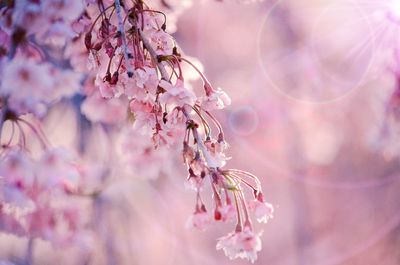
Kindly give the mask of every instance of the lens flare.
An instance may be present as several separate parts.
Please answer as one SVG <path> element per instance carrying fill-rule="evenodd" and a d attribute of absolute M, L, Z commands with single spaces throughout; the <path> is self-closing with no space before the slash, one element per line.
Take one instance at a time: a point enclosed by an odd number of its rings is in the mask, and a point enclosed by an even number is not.
<path fill-rule="evenodd" d="M 388 6 L 389 10 L 388 11 L 388 16 L 391 21 L 398 23 L 400 23 L 400 0 L 390 0 Z"/>

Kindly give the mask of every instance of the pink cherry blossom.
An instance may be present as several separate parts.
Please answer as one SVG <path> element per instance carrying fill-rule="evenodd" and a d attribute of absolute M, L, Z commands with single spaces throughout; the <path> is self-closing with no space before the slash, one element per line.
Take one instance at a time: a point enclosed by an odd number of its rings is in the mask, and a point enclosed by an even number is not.
<path fill-rule="evenodd" d="M 53 80 L 49 77 L 51 70 L 50 66 L 47 64 L 42 64 L 34 62 L 30 60 L 24 60 L 21 58 L 14 60 L 8 64 L 6 64 L 3 70 L 3 78 L 0 90 L 2 95 L 10 97 L 10 99 L 16 107 L 15 111 L 19 111 L 23 113 L 37 110 L 38 105 L 43 101 L 47 101 L 47 97 L 53 87 Z"/>
<path fill-rule="evenodd" d="M 143 14 L 143 19 L 139 21 L 139 25 L 144 31 L 148 31 L 152 32 L 160 30 L 164 22 L 162 15 L 156 13 L 148 12 Z"/>
<path fill-rule="evenodd" d="M 135 119 L 135 123 L 134 124 L 135 128 L 144 128 L 148 130 L 148 131 L 154 128 L 156 120 L 155 119 L 156 115 L 158 115 L 155 110 L 155 103 L 152 97 L 151 96 L 147 96 L 146 98 L 139 100 L 140 99 L 135 99 L 130 102 L 130 110 L 133 114 Z"/>
<path fill-rule="evenodd" d="M 210 225 L 211 221 L 211 219 L 208 213 L 205 209 L 203 205 L 202 207 L 197 207 L 196 211 L 191 215 L 187 222 L 187 227 L 190 228 L 195 228 L 200 230 L 204 230 Z"/>
<path fill-rule="evenodd" d="M 41 159 L 37 164 L 36 180 L 41 186 L 49 185 L 49 187 L 55 187 L 53 186 L 63 187 L 65 183 L 71 184 L 76 186 L 78 183 L 80 178 L 79 173 L 73 163 L 74 159 L 72 155 L 67 150 L 59 148 L 61 149 L 56 149 L 50 150 L 43 155 Z"/>
<path fill-rule="evenodd" d="M 0 162 L 0 173 L 2 185 L 2 200 L 21 207 L 24 206 L 28 206 L 31 202 L 29 198 L 25 193 L 24 190 L 33 186 L 35 179 L 35 175 L 33 170 L 34 164 L 32 160 L 22 152 L 18 150 L 10 150 L 7 157 Z"/>
<path fill-rule="evenodd" d="M 171 160 L 170 162 L 167 158 L 169 154 L 168 150 L 162 147 L 156 150 L 150 139 L 144 135 L 138 132 L 134 129 L 130 128 L 130 129 L 123 131 L 118 143 L 118 154 L 123 167 L 129 172 L 129 174 L 135 177 L 145 179 L 156 179 L 162 174 L 168 174 L 172 169 Z"/>
<path fill-rule="evenodd" d="M 134 72 L 134 77 L 130 79 L 127 75 L 123 75 L 121 81 L 124 87 L 124 94 L 131 98 L 135 97 L 136 98 L 144 98 L 148 93 L 155 94 L 157 89 L 158 81 L 156 70 L 152 68 L 145 66 L 141 68 L 137 68 Z"/>
<path fill-rule="evenodd" d="M 121 123 L 127 119 L 128 107 L 128 100 L 123 98 L 118 98 L 106 99 L 101 96 L 100 92 L 96 91 L 96 92 L 86 98 L 81 106 L 82 115 L 83 113 L 89 121 L 96 122 L 100 122 L 108 124 L 116 124 Z"/>
<path fill-rule="evenodd" d="M 154 31 L 149 31 L 145 33 L 149 36 L 150 43 L 157 54 L 158 55 L 171 55 L 173 50 L 174 44 L 173 40 L 170 35 L 161 30 L 152 30 Z"/>
<path fill-rule="evenodd" d="M 221 215 L 221 221 L 226 222 L 233 222 L 236 217 L 237 212 L 236 211 L 235 206 L 230 203 L 228 204 L 226 204 L 218 208 L 219 211 Z"/>
<path fill-rule="evenodd" d="M 173 85 L 169 82 L 162 79 L 158 85 L 166 91 L 160 96 L 160 102 L 163 104 L 170 104 L 174 106 L 180 106 L 182 107 L 186 105 L 193 105 L 195 101 L 195 96 L 193 92 L 185 88 L 182 80 L 178 79 L 175 85 Z"/>
<path fill-rule="evenodd" d="M 209 94 L 201 98 L 201 102 L 200 104 L 203 109 L 210 111 L 218 109 L 223 109 L 231 104 L 231 100 L 229 96 L 220 88 L 218 88 L 215 90 L 213 89 Z"/>
<path fill-rule="evenodd" d="M 123 90 L 122 86 L 114 84 L 110 84 L 108 81 L 104 80 L 103 79 L 102 77 L 98 75 L 96 78 L 95 83 L 96 86 L 98 86 L 100 92 L 103 97 L 106 98 L 111 99 L 109 98 L 119 97 L 123 91 Z"/>
<path fill-rule="evenodd" d="M 263 202 L 257 199 L 254 200 L 249 202 L 249 207 L 253 212 L 254 210 L 254 214 L 258 222 L 262 223 L 266 223 L 271 219 L 273 218 L 274 208 L 271 203 Z"/>
<path fill-rule="evenodd" d="M 231 158 L 227 157 L 225 153 L 225 149 L 227 149 L 227 145 L 225 142 L 221 141 L 221 142 L 209 140 L 205 142 L 205 145 L 210 154 L 213 159 L 213 162 L 216 167 L 222 167 L 227 163 L 225 162 Z"/>
<path fill-rule="evenodd" d="M 62 71 L 52 67 L 48 64 L 44 63 L 38 63 L 31 60 L 26 61 L 21 58 L 17 58 L 3 68 L 3 74 L 4 78 L 1 84 L 0 91 L 3 96 L 9 97 L 11 108 L 15 111 L 20 113 L 33 112 L 37 114 L 43 113 L 41 110 L 45 103 L 55 102 L 64 97 L 70 97 L 79 90 L 80 75 L 68 70 Z M 50 76 L 54 76 L 53 80 Z"/>
<path fill-rule="evenodd" d="M 257 254 L 261 249 L 261 245 L 260 234 L 255 234 L 249 226 L 245 226 L 243 231 L 236 231 L 232 232 L 226 236 L 219 238 L 216 248 L 218 250 L 222 249 L 227 257 L 231 259 L 241 258 L 246 259 L 254 263 L 257 258 Z"/>

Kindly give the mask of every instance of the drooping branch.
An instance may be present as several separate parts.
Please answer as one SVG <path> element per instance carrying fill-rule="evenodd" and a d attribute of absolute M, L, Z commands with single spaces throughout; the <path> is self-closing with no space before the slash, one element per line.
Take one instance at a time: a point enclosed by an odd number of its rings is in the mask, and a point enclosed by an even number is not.
<path fill-rule="evenodd" d="M 147 39 L 144 33 L 140 30 L 139 29 L 139 34 L 144 46 L 149 53 L 152 58 L 156 63 L 161 75 L 162 79 L 166 80 L 170 79 L 167 71 L 162 63 L 158 59 L 157 53 L 155 51 Z M 216 168 L 214 160 L 209 153 L 203 143 L 203 141 L 200 136 L 198 131 L 197 128 L 193 128 L 193 135 L 206 161 L 207 165 L 211 168 Z M 187 120 L 188 121 L 189 121 L 193 120 L 190 115 L 184 108 L 183 112 Z"/>

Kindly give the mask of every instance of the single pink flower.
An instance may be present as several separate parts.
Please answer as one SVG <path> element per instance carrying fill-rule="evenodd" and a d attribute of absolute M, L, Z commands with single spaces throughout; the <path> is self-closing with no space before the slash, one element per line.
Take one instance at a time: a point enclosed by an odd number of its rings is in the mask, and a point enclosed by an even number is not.
<path fill-rule="evenodd" d="M 211 219 L 209 215 L 204 206 L 200 207 L 197 207 L 196 211 L 190 216 L 187 222 L 187 227 L 190 228 L 195 228 L 200 230 L 204 230 L 210 225 L 211 221 Z"/>
<path fill-rule="evenodd" d="M 143 99 L 136 99 L 131 101 L 129 107 L 130 107 L 130 111 L 134 114 L 135 122 L 134 126 L 139 129 L 140 128 L 145 128 L 149 131 L 150 131 L 155 127 L 156 119 L 155 103 L 152 97 L 149 96 Z"/>
<path fill-rule="evenodd" d="M 137 98 L 141 99 L 145 97 L 149 93 L 154 95 L 157 91 L 158 79 L 157 73 L 155 69 L 150 67 L 144 66 L 144 67 L 136 69 L 133 74 L 133 77 L 129 77 L 125 74 L 121 75 L 121 82 L 124 87 L 124 94 L 131 98 Z"/>
<path fill-rule="evenodd" d="M 266 202 L 262 199 L 263 200 L 257 199 L 254 200 L 249 202 L 249 209 L 253 211 L 256 218 L 258 222 L 262 223 L 266 223 L 271 219 L 273 218 L 274 208 L 272 204 Z"/>
<path fill-rule="evenodd" d="M 149 39 L 151 45 L 157 54 L 158 55 L 171 55 L 174 46 L 174 42 L 171 36 L 163 31 L 161 30 L 151 30 L 146 32 L 146 34 Z"/>
<path fill-rule="evenodd" d="M 127 119 L 128 100 L 122 97 L 118 98 L 105 99 L 101 96 L 99 91 L 94 91 L 96 92 L 89 96 L 82 102 L 81 109 L 82 114 L 86 116 L 87 119 L 93 122 L 99 122 L 107 124 L 119 124 Z"/>
<path fill-rule="evenodd" d="M 217 88 L 217 90 L 212 90 L 207 96 L 200 98 L 201 102 L 200 103 L 203 109 L 210 111 L 218 109 L 223 109 L 231 104 L 231 100 L 227 93 L 222 90 L 221 88 Z"/>
<path fill-rule="evenodd" d="M 221 214 L 221 221 L 225 222 L 229 222 L 234 221 L 235 217 L 236 219 L 237 212 L 234 206 L 230 203 L 225 205 L 224 205 L 218 208 L 218 209 Z"/>
<path fill-rule="evenodd" d="M 214 167 L 223 167 L 230 158 L 226 156 L 225 151 L 226 150 L 228 146 L 224 141 L 220 142 L 219 142 L 215 140 L 208 140 L 204 142 L 204 143 L 209 153 L 213 159 L 214 165 Z"/>
<path fill-rule="evenodd" d="M 169 174 L 172 170 L 172 161 L 168 157 L 172 153 L 164 147 L 155 148 L 151 140 L 147 135 L 143 135 L 134 128 L 130 128 L 122 131 L 117 143 L 119 160 L 125 170 L 135 177 L 146 179 L 156 179 L 162 174 Z"/>
<path fill-rule="evenodd" d="M 236 231 L 232 232 L 226 236 L 219 238 L 216 246 L 217 250 L 222 249 L 227 257 L 231 259 L 241 258 L 246 259 L 254 263 L 257 258 L 257 252 L 261 251 L 262 245 L 260 237 L 261 233 L 256 235 L 249 226 L 245 226 L 242 231 Z"/>
<path fill-rule="evenodd" d="M 184 107 L 186 104 L 192 106 L 195 102 L 196 98 L 195 94 L 191 91 L 184 87 L 184 83 L 182 80 L 178 79 L 175 85 L 173 85 L 169 82 L 162 79 L 158 85 L 166 91 L 160 96 L 160 102 L 163 104 L 170 104 L 176 106 Z"/>

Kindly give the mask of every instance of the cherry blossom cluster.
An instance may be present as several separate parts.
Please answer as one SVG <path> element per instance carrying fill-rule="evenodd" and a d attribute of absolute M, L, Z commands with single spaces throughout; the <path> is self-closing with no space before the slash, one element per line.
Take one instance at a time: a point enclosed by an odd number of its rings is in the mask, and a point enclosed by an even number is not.
<path fill-rule="evenodd" d="M 9 124 L 12 129 L 9 138 L 1 137 L 0 178 L 0 213 L 1 230 L 32 239 L 39 238 L 45 239 L 57 244 L 63 244 L 80 241 L 77 235 L 82 235 L 81 230 L 84 226 L 85 221 L 82 214 L 86 211 L 74 203 L 82 175 L 72 151 L 53 147 L 48 141 L 37 121 L 44 117 L 51 106 L 79 92 L 83 78 L 82 74 L 74 70 L 62 53 L 79 32 L 76 22 L 84 11 L 85 3 L 81 1 L 7 1 L 0 4 L 0 100 L 1 104 L 0 115 L 0 136 L 3 135 L 5 125 Z M 32 138 L 40 143 L 41 150 L 34 155 L 29 148 Z M 29 120 L 29 115 L 34 118 L 35 122 Z"/>
<path fill-rule="evenodd" d="M 46 151 L 38 159 L 34 159 L 20 149 L 13 148 L 5 151 L 2 155 L 0 166 L 0 175 L 3 177 L 1 181 L 1 228 L 5 231 L 19 235 L 45 239 L 59 245 L 80 239 L 75 238 L 83 224 L 84 220 L 77 209 L 77 204 L 72 203 L 70 196 L 78 186 L 80 181 L 80 173 L 68 151 L 60 149 L 54 149 Z"/>
<path fill-rule="evenodd" d="M 90 122 L 118 126 L 129 123 L 130 127 L 122 130 L 120 141 L 121 161 L 136 173 L 151 179 L 166 171 L 170 164 L 159 161 L 166 161 L 174 146 L 182 146 L 182 156 L 188 172 L 187 182 L 196 194 L 194 211 L 188 222 L 188 226 L 203 230 L 213 221 L 236 222 L 233 232 L 218 240 L 217 249 L 222 249 L 229 258 L 244 258 L 254 262 L 261 247 L 260 233 L 254 232 L 251 217 L 252 212 L 258 221 L 265 223 L 273 217 L 273 206 L 266 202 L 259 179 L 252 174 L 241 170 L 224 168 L 229 157 L 225 154 L 228 147 L 221 124 L 212 113 L 231 104 L 229 96 L 220 88 L 213 87 L 204 75 L 198 63 L 184 55 L 167 29 L 176 30 L 167 18 L 176 18 L 172 10 L 175 4 L 168 1 L 76 0 L 26 0 L 22 1 L 8 1 L 0 7 L 0 66 L 1 128 L 7 122 L 11 123 L 13 129 L 10 140 L 3 145 L 0 159 L 1 199 L 0 204 L 1 228 L 6 231 L 32 238 L 40 237 L 56 243 L 71 242 L 84 221 L 72 200 L 85 194 L 82 185 L 85 171 L 72 152 L 51 147 L 39 127 L 23 118 L 27 114 L 39 119 L 45 116 L 49 108 L 58 102 L 80 95 L 83 101 L 78 106 L 81 114 Z M 38 158 L 32 155 L 27 147 L 23 126 L 32 131 L 43 147 Z M 212 213 L 203 201 L 203 193 L 210 194 L 214 203 Z M 202 85 L 196 94 L 191 82 L 193 78 L 200 79 Z M 20 133 L 14 133 L 15 126 Z M 188 5 L 192 1 L 183 1 Z"/>

